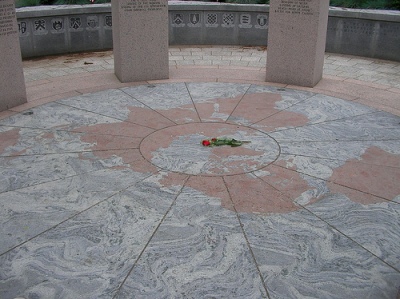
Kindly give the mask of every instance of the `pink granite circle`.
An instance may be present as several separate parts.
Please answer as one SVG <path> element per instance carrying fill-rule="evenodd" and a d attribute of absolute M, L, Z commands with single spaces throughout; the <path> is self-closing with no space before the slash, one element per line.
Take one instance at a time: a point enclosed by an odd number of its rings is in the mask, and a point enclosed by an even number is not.
<path fill-rule="evenodd" d="M 140 149 L 143 156 L 154 165 L 165 170 L 193 175 L 206 175 L 210 176 L 233 175 L 251 172 L 258 170 L 270 164 L 276 160 L 280 153 L 280 148 L 277 142 L 267 134 L 251 128 L 239 125 L 220 123 L 192 123 L 188 124 L 178 125 L 159 130 L 149 135 L 141 142 Z M 212 138 L 214 137 L 227 137 L 250 142 L 237 147 L 224 146 L 210 147 L 206 147 L 201 144 L 203 140 Z"/>

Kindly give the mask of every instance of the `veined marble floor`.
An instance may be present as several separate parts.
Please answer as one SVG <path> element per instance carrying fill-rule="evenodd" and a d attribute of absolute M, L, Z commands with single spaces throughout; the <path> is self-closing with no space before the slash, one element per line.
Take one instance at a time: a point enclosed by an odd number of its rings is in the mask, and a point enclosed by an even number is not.
<path fill-rule="evenodd" d="M 112 89 L 64 99 L 42 105 L 0 120 L 0 298 L 272 298 L 348 298 L 399 299 L 400 277 L 400 117 L 353 102 L 311 92 L 256 84 L 191 82 L 142 85 Z M 239 147 L 204 147 L 200 144 L 203 139 L 223 136 L 252 141 Z"/>

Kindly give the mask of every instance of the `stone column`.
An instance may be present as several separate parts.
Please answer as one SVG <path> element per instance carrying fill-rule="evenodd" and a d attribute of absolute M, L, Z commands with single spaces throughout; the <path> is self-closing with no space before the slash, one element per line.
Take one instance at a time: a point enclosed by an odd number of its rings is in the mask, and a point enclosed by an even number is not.
<path fill-rule="evenodd" d="M 115 73 L 121 82 L 146 81 L 144 80 L 169 79 L 168 42 L 168 0 L 112 0 L 113 43 L 114 63 Z"/>
<path fill-rule="evenodd" d="M 0 0 L 0 111 L 4 111 L 13 107 L 27 102 L 25 82 L 23 73 L 21 53 L 19 39 L 14 0 Z"/>
<path fill-rule="evenodd" d="M 267 71 L 266 81 L 273 82 L 302 86 L 313 87 L 322 79 L 329 7 L 329 0 L 271 0 L 270 5 L 266 73 Z"/>

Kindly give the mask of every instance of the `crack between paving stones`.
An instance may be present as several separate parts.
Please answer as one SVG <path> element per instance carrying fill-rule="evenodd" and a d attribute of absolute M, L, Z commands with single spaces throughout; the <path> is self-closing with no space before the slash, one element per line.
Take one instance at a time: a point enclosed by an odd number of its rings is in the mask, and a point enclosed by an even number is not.
<path fill-rule="evenodd" d="M 400 204 L 400 203 L 394 201 L 383 197 L 378 195 L 377 195 L 367 192 L 360 190 L 341 184 L 335 182 L 328 179 L 325 179 L 308 174 L 297 170 L 290 169 L 280 165 L 275 165 L 274 163 L 274 166 L 276 166 L 286 170 L 291 171 L 296 173 L 305 175 L 312 178 L 322 181 L 330 183 L 343 187 L 356 191 L 369 195 L 379 198 L 387 202 L 393 203 Z M 256 174 L 255 175 L 258 177 Z M 269 185 L 267 182 L 266 183 Z"/>
<path fill-rule="evenodd" d="M 305 102 L 306 101 L 317 95 L 318 94 L 314 94 L 309 97 L 305 99 L 295 103 L 291 105 L 268 116 L 249 125 L 250 126 L 256 125 L 258 123 L 278 114 L 282 113 L 287 111 L 288 109 Z M 282 97 L 282 94 L 278 94 L 281 95 Z M 290 110 L 289 112 L 291 112 Z M 273 132 L 275 132 L 274 130 Z M 270 133 L 272 133 L 271 131 Z"/>
<path fill-rule="evenodd" d="M 200 123 L 203 122 L 202 118 L 201 118 L 196 106 L 195 102 L 194 101 L 187 85 L 187 82 L 184 82 L 186 89 L 191 100 L 193 106 L 195 110 Z"/>
<path fill-rule="evenodd" d="M 100 133 L 81 131 L 83 132 L 77 131 L 71 131 L 63 130 L 66 132 L 76 134 L 80 134 L 84 136 L 91 136 L 93 135 L 98 136 L 96 135 L 103 136 L 109 136 L 125 138 L 134 139 L 142 139 L 146 137 L 147 136 L 139 137 L 135 137 L 127 135 L 123 135 L 107 133 Z M 56 132 L 61 131 L 62 133 L 62 130 L 56 130 Z M 149 128 L 155 131 L 156 129 Z M 123 121 L 124 122 L 130 123 L 131 122 Z M 132 124 L 134 124 L 133 122 Z M 74 130 L 76 130 L 75 128 Z"/>
<path fill-rule="evenodd" d="M 100 171 L 109 170 L 117 166 L 111 166 L 112 167 L 106 167 L 101 169 L 97 169 L 92 171 L 76 173 L 75 171 L 75 174 L 56 179 L 29 185 L 28 186 L 24 186 L 20 188 L 16 189 L 8 190 L 1 192 L 0 193 L 1 194 L 9 192 L 14 192 L 28 188 L 41 185 L 59 181 L 70 178 L 77 177 L 82 175 L 94 173 Z M 134 162 L 138 160 L 131 160 L 133 161 L 128 161 L 123 165 L 116 165 L 119 166 L 130 168 L 125 164 L 129 164 Z M 162 169 L 157 171 L 159 172 L 163 170 Z M 158 166 L 157 169 L 161 169 Z M 97 161 L 99 160 L 94 160 Z M 12 169 L 14 168 L 9 168 Z M 140 179 L 139 182 L 141 181 Z"/>
<path fill-rule="evenodd" d="M 332 229 L 335 231 L 336 231 L 342 235 L 346 238 L 350 240 L 363 249 L 379 260 L 383 263 L 397 272 L 400 273 L 400 269 L 398 269 L 394 266 L 390 264 L 366 248 L 361 244 L 356 241 L 352 238 L 348 236 L 340 230 L 332 225 L 328 222 L 322 218 L 315 214 L 304 206 L 300 204 L 297 204 L 306 211 L 314 216 L 327 225 Z"/>
<path fill-rule="evenodd" d="M 108 197 L 94 204 L 83 210 L 78 212 L 64 220 L 53 226 L 45 230 L 26 240 L 16 245 L 9 249 L 4 252 L 0 253 L 0 257 L 23 245 L 40 236 L 56 228 L 70 220 L 78 216 L 95 207 L 107 201 L 111 198 L 118 194 L 122 193 L 122 192 L 152 176 L 154 174 L 150 174 L 144 178 L 114 193 Z"/>
<path fill-rule="evenodd" d="M 400 202 L 397 202 L 392 199 L 388 199 L 378 195 L 367 192 L 353 188 L 352 187 L 337 183 L 332 181 L 320 179 L 326 182 L 332 183 L 332 184 L 347 188 L 348 189 L 356 191 L 369 195 L 379 198 L 383 200 L 388 203 L 400 204 Z"/>
<path fill-rule="evenodd" d="M 124 122 L 137 125 L 143 127 L 150 129 L 155 130 L 154 128 L 146 126 L 142 124 L 140 124 L 123 119 L 117 118 L 113 116 L 106 115 L 96 112 L 85 109 L 75 107 L 75 106 L 68 105 L 63 103 L 55 102 L 57 104 L 62 105 L 66 107 L 72 108 L 78 110 L 91 113 L 95 115 L 98 115 L 115 120 L 117 120 L 121 122 Z M 105 124 L 109 124 L 111 123 L 107 123 Z M 103 124 L 102 122 L 101 124 Z M 96 125 L 95 123 L 94 125 Z"/>
<path fill-rule="evenodd" d="M 118 89 L 128 96 L 138 102 L 145 106 L 147 108 L 154 112 L 155 112 L 164 118 L 172 122 L 173 124 L 178 125 L 178 123 L 171 119 L 167 117 L 158 111 L 152 108 L 146 104 L 142 102 L 126 92 L 126 91 L 121 88 L 122 89 Z M 159 130 L 157 129 L 151 128 L 154 130 Z"/>
<path fill-rule="evenodd" d="M 322 218 L 315 214 L 304 206 L 296 202 L 297 205 L 309 213 L 314 216 L 327 225 L 332 229 L 336 231 L 342 235 L 346 238 L 350 240 L 360 247 L 385 264 L 394 270 L 400 273 L 400 270 L 388 263 L 378 256 L 350 237 L 348 236 L 340 230 L 332 225 L 328 222 Z M 293 201 L 294 199 L 287 195 L 283 192 L 279 190 L 275 187 L 262 179 L 256 175 L 255 174 L 256 177 L 277 191 L 287 198 Z"/>
<path fill-rule="evenodd" d="M 0 158 L 11 158 L 26 157 L 30 157 L 39 156 L 37 157 L 44 156 L 49 156 L 54 155 L 52 156 L 61 155 L 77 154 L 84 153 L 93 153 L 100 152 L 115 151 L 134 150 L 138 150 L 139 146 L 137 147 L 116 148 L 111 148 L 95 150 L 91 150 L 73 151 L 66 151 L 61 153 L 55 152 L 35 153 L 31 154 L 11 155 L 0 155 Z M 4 167 L 5 169 L 9 168 L 13 169 L 13 167 Z"/>
<path fill-rule="evenodd" d="M 366 113 L 349 116 L 348 116 L 341 118 L 331 120 L 327 120 L 319 122 L 312 123 L 301 126 L 285 128 L 284 129 L 276 130 L 267 133 L 270 134 L 278 132 L 281 132 L 289 130 L 294 130 L 300 128 L 310 127 L 311 126 L 318 125 L 335 122 L 353 118 L 356 117 L 368 115 L 378 113 L 382 113 L 382 112 L 386 113 L 388 112 L 380 111 L 375 111 L 371 112 L 368 112 Z"/>
<path fill-rule="evenodd" d="M 323 140 L 311 140 L 291 141 L 282 141 L 280 142 L 286 144 L 297 143 L 333 143 L 331 142 L 338 143 L 349 143 L 356 142 L 360 143 L 375 142 L 395 141 L 400 141 L 400 139 L 398 138 L 390 138 L 386 139 L 352 139 L 344 140 L 346 139 L 340 140 L 336 140 L 338 139 L 332 140 L 327 140 L 329 139 Z"/>
<path fill-rule="evenodd" d="M 247 93 L 249 90 L 253 85 L 254 84 L 249 84 L 248 88 L 245 90 L 240 99 L 235 106 L 231 112 L 223 123 L 228 123 L 228 120 L 229 122 L 232 115 L 235 111 L 243 99 L 247 94 Z M 236 124 L 237 126 L 237 123 L 233 123 Z"/>
<path fill-rule="evenodd" d="M 116 299 L 123 286 L 130 275 L 133 271 L 138 262 L 144 253 L 160 227 L 175 204 L 178 198 L 181 194 L 186 184 L 190 177 L 190 175 L 187 175 L 187 176 L 182 185 L 182 186 L 177 194 L 169 207 L 156 227 L 145 245 L 139 255 L 134 262 L 132 266 L 123 280 L 121 284 L 117 288 L 115 293 L 112 299 Z"/>
<path fill-rule="evenodd" d="M 313 158 L 321 160 L 335 161 L 348 162 L 355 159 L 357 158 L 353 158 L 349 160 L 337 159 L 325 157 L 319 157 L 306 155 L 300 154 L 282 153 L 281 153 L 280 157 L 285 156 L 296 156 L 309 158 Z M 393 166 L 387 165 L 378 164 L 370 163 L 363 162 L 362 160 L 358 160 L 354 162 L 365 165 L 377 166 L 380 166 L 393 169 L 399 169 L 400 167 Z"/>
<path fill-rule="evenodd" d="M 20 126 L 4 125 L 0 124 L 0 127 L 3 127 L 15 129 L 28 129 L 38 131 L 43 131 L 43 133 L 50 133 L 63 132 L 73 134 L 78 134 L 87 136 L 88 135 L 112 136 L 118 137 L 142 139 L 146 137 L 147 136 L 141 137 L 134 137 L 127 135 L 111 134 L 101 133 L 97 133 L 82 131 L 75 131 L 76 129 L 69 130 L 65 129 L 61 129 L 43 128 L 28 127 L 24 126 Z M 155 131 L 156 129 L 152 128 L 148 128 Z M 131 123 L 132 122 L 124 121 L 123 122 Z M 135 124 L 137 123 L 132 123 Z"/>
<path fill-rule="evenodd" d="M 231 202 L 236 216 L 240 226 L 240 228 L 245 239 L 246 243 L 251 255 L 256 268 L 261 281 L 265 291 L 268 299 L 270 299 L 271 298 L 268 291 L 267 287 L 260 269 L 258 264 L 256 258 L 249 241 L 246 233 L 244 229 L 244 226 L 241 220 L 235 205 L 232 199 L 231 194 L 228 187 L 224 176 L 222 176 L 222 179 L 224 183 L 225 188 L 229 196 L 229 198 Z"/>

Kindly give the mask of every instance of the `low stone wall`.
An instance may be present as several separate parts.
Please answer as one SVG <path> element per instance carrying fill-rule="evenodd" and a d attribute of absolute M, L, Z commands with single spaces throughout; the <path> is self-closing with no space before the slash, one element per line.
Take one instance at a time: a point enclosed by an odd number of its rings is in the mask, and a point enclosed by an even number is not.
<path fill-rule="evenodd" d="M 169 9 L 169 15 L 170 21 L 169 32 L 170 44 L 177 45 L 234 45 L 257 46 L 267 46 L 269 5 L 251 5 L 231 4 L 188 2 L 170 2 Z"/>
<path fill-rule="evenodd" d="M 22 55 L 24 58 L 55 54 L 112 49 L 112 29 L 111 4 L 94 5 L 52 6 L 43 6 L 17 9 L 17 16 Z M 225 45 L 266 46 L 268 38 L 269 5 L 248 5 L 217 3 L 191 2 L 169 2 L 169 44 L 174 45 Z M 400 11 L 359 10 L 331 8 L 329 14 L 326 51 L 331 52 L 400 61 Z"/>
<path fill-rule="evenodd" d="M 335 9 L 331 8 L 329 14 L 326 48 L 327 52 L 347 54 L 368 57 L 378 58 L 396 61 L 400 61 L 400 11 L 363 10 L 347 9 Z"/>
<path fill-rule="evenodd" d="M 48 6 L 44 6 L 24 8 L 17 9 L 17 17 L 20 40 L 21 50 L 23 58 L 66 53 L 111 49 L 112 47 L 112 32 L 111 5 L 94 5 Z"/>

